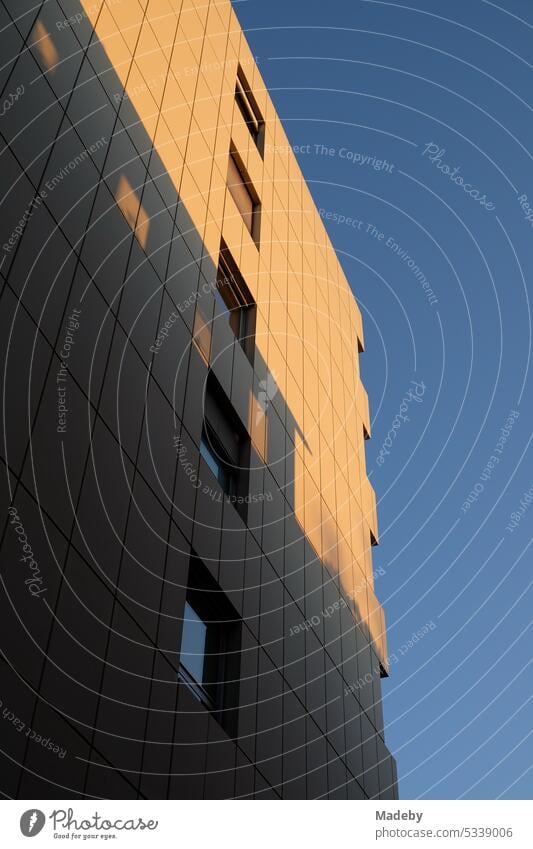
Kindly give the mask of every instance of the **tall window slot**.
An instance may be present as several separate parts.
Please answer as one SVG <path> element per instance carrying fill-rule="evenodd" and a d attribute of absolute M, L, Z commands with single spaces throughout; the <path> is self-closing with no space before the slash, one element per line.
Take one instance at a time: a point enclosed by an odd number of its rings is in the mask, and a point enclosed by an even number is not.
<path fill-rule="evenodd" d="M 259 245 L 259 229 L 260 207 L 259 199 L 251 182 L 247 176 L 242 162 L 236 151 L 232 147 L 229 157 L 227 179 L 227 187 L 242 217 L 246 227 L 256 244 Z"/>
<path fill-rule="evenodd" d="M 238 476 L 234 460 L 223 444 L 210 422 L 206 418 L 202 431 L 200 446 L 200 453 L 217 480 L 223 492 L 231 498 L 236 497 Z"/>
<path fill-rule="evenodd" d="M 207 379 L 204 403 L 204 420 L 200 443 L 200 454 L 214 476 L 223 494 L 235 507 L 243 519 L 246 520 L 249 489 L 250 437 L 240 420 L 236 412 L 212 371 L 210 371 Z"/>
<path fill-rule="evenodd" d="M 225 244 L 222 242 L 220 251 L 217 275 L 217 287 L 215 291 L 215 296 L 221 313 L 225 315 L 232 330 L 249 360 L 253 364 L 255 342 L 256 304 L 237 266 Z"/>
<path fill-rule="evenodd" d="M 188 587 L 184 609 L 179 669 L 179 679 L 189 690 L 215 717 L 231 736 L 236 736 L 239 682 L 241 635 L 241 621 L 236 611 L 203 562 L 194 555 L 190 558 Z"/>
<path fill-rule="evenodd" d="M 259 152 L 262 158 L 264 153 L 264 122 L 256 100 L 247 82 L 241 67 L 239 65 L 237 75 L 235 93 L 235 99 L 245 122 Z"/>

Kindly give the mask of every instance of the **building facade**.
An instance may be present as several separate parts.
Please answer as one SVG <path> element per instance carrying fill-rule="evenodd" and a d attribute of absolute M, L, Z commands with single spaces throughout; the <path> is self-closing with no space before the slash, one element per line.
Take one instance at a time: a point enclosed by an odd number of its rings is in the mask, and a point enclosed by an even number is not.
<path fill-rule="evenodd" d="M 384 742 L 380 678 L 388 673 L 384 618 L 374 591 L 371 548 L 378 540 L 375 498 L 365 470 L 364 442 L 370 435 L 368 400 L 358 372 L 363 339 L 361 316 L 229 0 L 0 0 L 2 119 L 1 298 L 4 412 L 2 562 L 2 793 L 16 798 L 396 798 L 396 766 Z"/>

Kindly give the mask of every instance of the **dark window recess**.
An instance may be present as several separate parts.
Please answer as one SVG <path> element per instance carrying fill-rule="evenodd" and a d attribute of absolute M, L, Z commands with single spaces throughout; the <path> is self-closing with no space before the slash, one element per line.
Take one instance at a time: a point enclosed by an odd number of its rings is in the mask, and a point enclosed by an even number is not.
<path fill-rule="evenodd" d="M 251 182 L 245 172 L 244 166 L 237 153 L 232 149 L 229 157 L 227 179 L 227 187 L 243 219 L 245 225 L 257 246 L 259 243 L 260 215 L 260 206 L 259 199 Z"/>
<path fill-rule="evenodd" d="M 240 671 L 241 621 L 237 612 L 201 560 L 193 555 L 190 560 L 188 589 L 184 608 L 179 670 L 179 679 L 202 704 L 214 715 L 230 736 L 236 736 Z"/>
<path fill-rule="evenodd" d="M 256 304 L 238 268 L 226 246 L 222 242 L 217 273 L 217 287 L 215 291 L 215 296 L 222 314 L 225 314 L 234 333 L 249 360 L 253 364 L 255 342 Z"/>
<path fill-rule="evenodd" d="M 200 453 L 216 479 L 222 492 L 238 511 L 242 518 L 246 520 L 249 489 L 250 437 L 213 373 L 210 372 L 207 379 L 204 406 L 204 420 L 200 446 Z"/>
<path fill-rule="evenodd" d="M 213 310 L 213 304 L 207 298 L 202 302 L 198 301 L 196 306 L 193 329 L 193 338 L 197 348 L 204 360 L 206 364 L 209 364 L 211 353 Z"/>
<path fill-rule="evenodd" d="M 212 427 L 209 422 L 204 420 L 200 446 L 200 453 L 217 480 L 225 494 L 233 498 L 236 493 L 236 477 L 235 468 L 229 454 L 225 449 L 223 444 Z"/>
<path fill-rule="evenodd" d="M 259 152 L 262 158 L 264 154 L 264 121 L 254 96 L 247 82 L 241 67 L 239 66 L 237 74 L 235 93 L 235 99 L 245 122 Z"/>

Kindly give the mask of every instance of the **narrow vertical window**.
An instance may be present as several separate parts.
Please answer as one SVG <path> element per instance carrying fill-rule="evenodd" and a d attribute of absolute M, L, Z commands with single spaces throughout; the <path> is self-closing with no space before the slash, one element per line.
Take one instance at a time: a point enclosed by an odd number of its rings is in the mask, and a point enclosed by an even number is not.
<path fill-rule="evenodd" d="M 241 629 L 242 624 L 237 612 L 202 561 L 194 553 L 190 560 L 188 587 L 183 613 L 183 620 L 178 679 L 205 708 L 209 710 L 231 736 L 235 736 L 237 731 L 240 667 Z"/>
<path fill-rule="evenodd" d="M 264 121 L 254 96 L 247 82 L 241 67 L 239 66 L 237 74 L 235 93 L 235 99 L 243 118 L 259 152 L 262 158 L 264 153 Z"/>
<path fill-rule="evenodd" d="M 224 243 L 222 241 L 217 272 L 217 284 L 215 295 L 221 315 L 225 315 L 228 322 L 233 332 L 251 363 L 253 364 L 255 345 L 256 304 L 236 264 Z"/>
<path fill-rule="evenodd" d="M 251 182 L 247 176 L 242 162 L 236 151 L 232 150 L 229 157 L 227 177 L 227 187 L 243 219 L 245 226 L 257 245 L 259 241 L 259 216 L 260 206 L 258 197 Z"/>
<path fill-rule="evenodd" d="M 204 419 L 200 445 L 200 454 L 218 483 L 220 489 L 228 501 L 232 504 L 246 522 L 249 488 L 250 437 L 214 374 L 211 370 L 207 379 L 204 401 Z"/>

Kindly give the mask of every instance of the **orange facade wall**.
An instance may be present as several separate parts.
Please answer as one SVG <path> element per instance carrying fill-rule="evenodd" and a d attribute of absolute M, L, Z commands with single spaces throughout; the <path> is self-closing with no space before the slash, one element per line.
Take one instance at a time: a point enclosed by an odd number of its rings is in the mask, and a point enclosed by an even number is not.
<path fill-rule="evenodd" d="M 231 4 L 198 0 L 151 0 L 146 15 L 137 0 L 84 1 L 84 9 L 124 88 L 124 96 L 137 112 L 215 265 L 222 237 L 229 247 L 257 304 L 256 345 L 267 373 L 261 378 L 277 388 L 295 423 L 291 487 L 296 519 L 328 569 L 337 576 L 345 593 L 368 628 L 384 670 L 387 664 L 383 614 L 373 592 L 371 541 L 378 539 L 375 496 L 366 474 L 364 439 L 370 432 L 368 399 L 360 378 L 358 357 L 364 343 L 361 315 Z M 226 185 L 230 149 L 236 150 L 260 203 L 260 233 L 252 238 Z M 264 156 L 260 155 L 235 99 L 236 74 L 239 64 L 265 121 Z M 118 174 L 116 200 L 142 245 L 155 222 L 148 219 L 133 188 Z M 250 399 L 250 430 L 256 447 L 268 464 L 268 421 L 257 424 Z M 34 32 L 34 43 L 42 46 L 42 58 L 53 74 L 54 57 L 46 32 Z"/>

